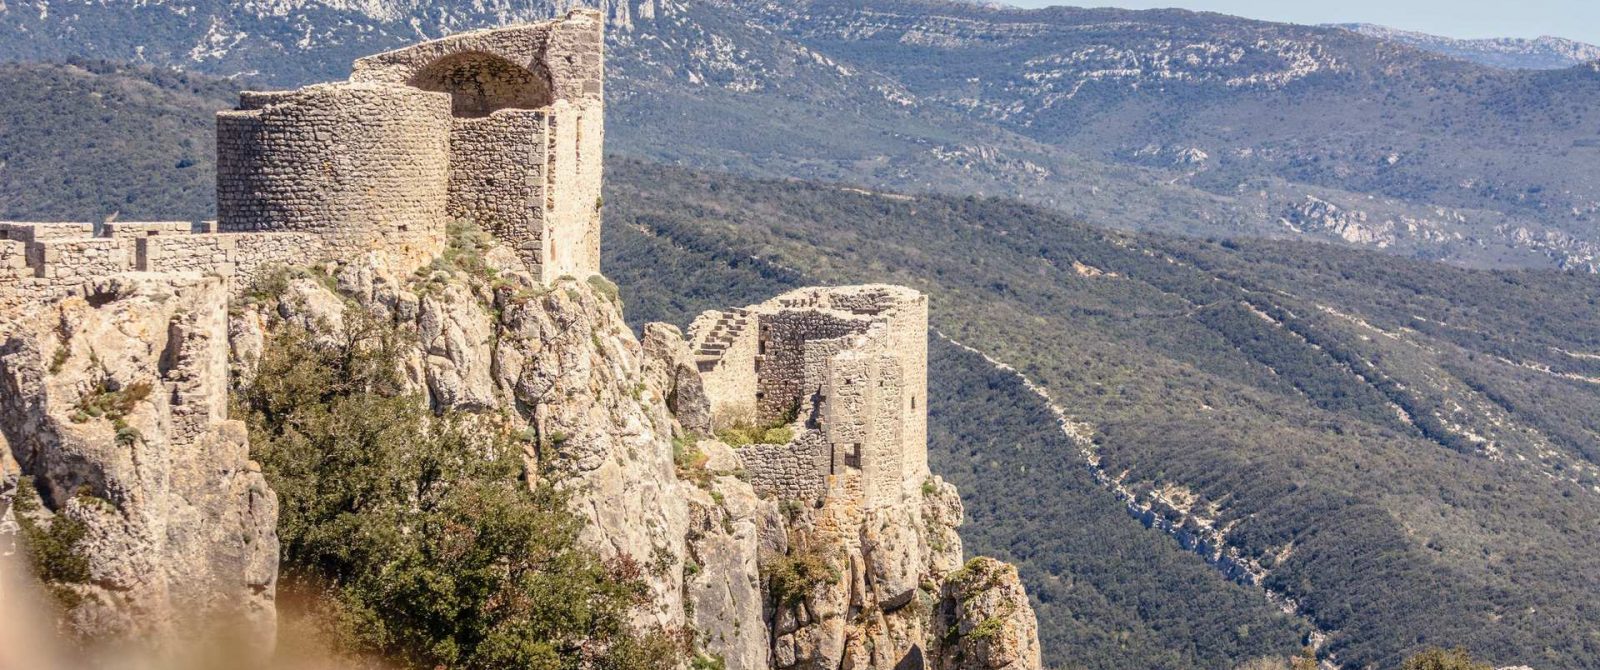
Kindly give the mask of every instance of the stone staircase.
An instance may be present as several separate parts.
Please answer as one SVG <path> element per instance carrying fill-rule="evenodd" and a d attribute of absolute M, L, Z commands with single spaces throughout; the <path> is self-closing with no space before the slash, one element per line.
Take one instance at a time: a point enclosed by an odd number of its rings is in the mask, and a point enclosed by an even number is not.
<path fill-rule="evenodd" d="M 714 364 L 719 361 L 727 350 L 753 319 L 748 309 L 736 308 L 722 314 L 694 352 L 696 361 L 703 366 Z"/>

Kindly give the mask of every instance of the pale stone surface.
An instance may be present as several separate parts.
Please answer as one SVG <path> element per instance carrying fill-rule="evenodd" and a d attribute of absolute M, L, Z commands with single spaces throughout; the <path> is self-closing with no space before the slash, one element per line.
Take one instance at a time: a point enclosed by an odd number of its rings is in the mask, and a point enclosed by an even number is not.
<path fill-rule="evenodd" d="M 459 284 L 450 284 L 442 290 L 422 296 L 417 321 L 419 338 L 425 358 L 427 384 L 435 405 L 475 410 L 487 409 L 496 406 L 495 389 L 492 372 L 493 325 L 468 288 Z"/>
<path fill-rule="evenodd" d="M 228 355 L 226 292 L 222 279 L 191 274 L 124 274 L 96 282 L 83 298 L 70 298 L 48 309 L 48 318 L 9 323 L 0 337 L 0 427 L 21 471 L 33 477 L 51 513 L 85 522 L 89 532 L 80 547 L 90 564 L 91 583 L 73 586 L 86 600 L 70 614 L 75 625 L 100 635 L 174 640 L 191 631 L 221 625 L 240 625 L 262 649 L 270 648 L 275 623 L 273 602 L 278 555 L 276 532 L 277 500 L 249 456 L 244 425 L 227 419 Z M 80 410 L 100 394 L 144 387 L 151 392 L 130 405 L 125 428 Z"/>
<path fill-rule="evenodd" d="M 956 631 L 957 643 L 944 650 L 939 668 L 951 670 L 1017 670 L 1041 667 L 1036 621 L 1015 567 L 992 559 L 978 558 L 971 561 L 945 585 L 945 601 L 941 606 L 941 619 L 945 629 Z"/>
<path fill-rule="evenodd" d="M 668 407 L 686 432 L 701 435 L 711 434 L 710 400 L 706 395 L 687 343 L 680 330 L 670 324 L 652 323 L 645 326 L 642 340 L 645 356 L 645 369 L 648 380 L 659 393 L 667 399 Z"/>
<path fill-rule="evenodd" d="M 761 588 L 758 561 L 763 530 L 782 523 L 776 502 L 759 500 L 748 486 L 734 478 L 723 476 L 712 480 L 710 491 L 689 490 L 690 520 L 688 531 L 689 566 L 686 570 L 685 597 L 692 606 L 692 623 L 701 647 L 706 654 L 722 658 L 729 670 L 763 670 L 770 665 L 770 646 L 766 627 L 763 622 L 764 597 Z"/>

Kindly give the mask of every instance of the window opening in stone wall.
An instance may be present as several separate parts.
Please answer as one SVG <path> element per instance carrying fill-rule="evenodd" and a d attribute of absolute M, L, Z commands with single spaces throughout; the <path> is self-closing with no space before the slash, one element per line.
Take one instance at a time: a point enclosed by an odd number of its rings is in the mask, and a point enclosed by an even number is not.
<path fill-rule="evenodd" d="M 536 72 L 500 57 L 481 52 L 467 52 L 444 57 L 425 68 L 410 81 L 411 85 L 424 90 L 447 93 L 452 96 L 452 112 L 454 116 L 467 118 L 484 117 L 500 109 L 536 109 L 550 106 L 553 102 L 551 78 L 541 65 Z"/>

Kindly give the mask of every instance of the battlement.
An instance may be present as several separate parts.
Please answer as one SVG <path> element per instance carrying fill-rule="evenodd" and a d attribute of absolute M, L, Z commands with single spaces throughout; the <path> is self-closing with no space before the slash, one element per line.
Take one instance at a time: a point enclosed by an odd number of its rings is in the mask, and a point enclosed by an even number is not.
<path fill-rule="evenodd" d="M 316 235 L 301 233 L 212 233 L 210 222 L 111 222 L 97 226 L 87 223 L 0 222 L 0 309 L 50 300 L 74 293 L 89 281 L 125 272 L 197 272 L 231 278 L 236 291 L 251 284 L 265 268 L 277 264 L 302 263 L 323 253 L 323 240 Z"/>
<path fill-rule="evenodd" d="M 696 359 L 711 406 L 714 428 L 793 422 L 796 438 L 786 445 L 754 445 L 739 450 L 748 472 L 759 490 L 787 497 L 816 499 L 833 480 L 859 496 L 866 507 L 893 502 L 916 490 L 928 475 L 926 448 L 927 297 L 913 290 L 894 285 L 800 289 L 747 308 L 703 313 L 689 329 Z"/>

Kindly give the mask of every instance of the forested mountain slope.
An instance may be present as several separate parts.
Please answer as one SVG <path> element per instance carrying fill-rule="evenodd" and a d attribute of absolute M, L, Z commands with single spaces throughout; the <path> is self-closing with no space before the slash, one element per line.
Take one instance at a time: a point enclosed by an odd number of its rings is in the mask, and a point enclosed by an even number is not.
<path fill-rule="evenodd" d="M 1346 23 L 1333 26 L 1381 39 L 1399 43 L 1459 59 L 1497 67 L 1519 69 L 1563 69 L 1590 63 L 1600 59 L 1600 47 L 1560 37 L 1467 39 L 1454 38 L 1363 23 Z"/>
<path fill-rule="evenodd" d="M 234 82 L 146 67 L 129 67 L 100 62 L 81 62 L 77 64 L 0 64 L 0 219 L 19 220 L 55 219 L 98 220 L 111 216 L 129 219 L 208 219 L 214 210 L 214 111 L 232 101 Z"/>
<path fill-rule="evenodd" d="M 1463 645 L 1501 665 L 1576 668 L 1596 663 L 1592 584 L 1598 584 L 1600 425 L 1590 410 L 1600 399 L 1600 279 L 1577 274 L 1461 270 L 1324 245 L 1202 240 L 1111 233 L 1011 201 L 897 196 L 792 182 L 764 182 L 614 161 L 608 220 L 608 264 L 637 315 L 681 321 L 720 298 L 700 277 L 752 277 L 708 283 L 737 295 L 744 285 L 791 281 L 893 281 L 934 294 L 934 328 L 1017 368 L 1043 385 L 1071 416 L 1093 429 L 1093 457 L 1112 480 L 1192 539 L 1220 532 L 1222 554 L 1257 572 L 1261 585 L 1295 604 L 1328 639 L 1327 648 L 1341 664 L 1391 666 L 1423 644 Z M 974 537 L 974 548 L 1018 559 L 1042 601 L 1058 593 L 1051 585 L 1095 583 L 1079 572 L 1085 546 L 1061 539 L 1097 525 L 1064 523 L 1063 503 L 1086 490 L 1071 469 L 1088 467 L 1066 441 L 1041 450 L 1035 430 L 1054 423 L 1037 411 L 996 415 L 995 423 L 963 423 L 962 413 L 934 411 L 947 434 L 938 455 L 967 492 L 970 512 L 1009 531 Z M 934 371 L 948 403 L 981 403 L 995 385 L 955 381 L 984 378 L 971 359 L 946 349 Z M 1040 621 L 1060 641 L 1074 619 L 1044 603 Z M 1073 647 L 1056 647 L 1056 661 L 1073 660 Z M 1122 552 L 1123 543 L 1098 543 L 1100 552 Z"/>

